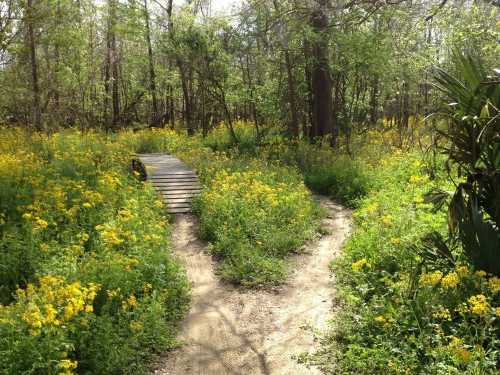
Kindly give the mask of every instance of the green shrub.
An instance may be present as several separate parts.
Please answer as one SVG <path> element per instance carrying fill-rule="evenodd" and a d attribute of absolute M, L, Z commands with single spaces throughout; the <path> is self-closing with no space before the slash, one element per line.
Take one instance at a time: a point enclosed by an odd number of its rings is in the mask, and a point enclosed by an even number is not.
<path fill-rule="evenodd" d="M 371 183 L 370 177 L 365 169 L 370 169 L 366 165 L 364 171 L 359 162 L 348 158 L 340 158 L 328 165 L 315 167 L 310 170 L 305 172 L 305 182 L 308 187 L 319 193 L 330 196 L 351 207 L 356 206 L 357 202 L 367 194 Z"/>

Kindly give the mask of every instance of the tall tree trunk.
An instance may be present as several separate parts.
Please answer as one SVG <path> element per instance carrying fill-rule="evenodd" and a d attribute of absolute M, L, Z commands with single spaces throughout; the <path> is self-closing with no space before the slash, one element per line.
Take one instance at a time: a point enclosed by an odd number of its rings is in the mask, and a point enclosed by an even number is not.
<path fill-rule="evenodd" d="M 375 75 L 372 80 L 370 94 L 370 122 L 373 127 L 377 122 L 379 113 L 378 109 L 379 87 L 379 80 L 377 76 Z"/>
<path fill-rule="evenodd" d="M 299 128 L 299 124 L 297 107 L 296 90 L 295 78 L 293 74 L 293 70 L 288 43 L 288 37 L 287 32 L 284 27 L 281 31 L 282 39 L 281 37 L 281 42 L 283 50 L 287 74 L 288 92 L 288 97 L 290 108 L 291 120 L 288 127 L 288 132 L 290 136 L 298 137 L 300 129 Z M 278 0 L 273 0 L 273 4 L 276 12 L 280 15 L 281 11 Z"/>
<path fill-rule="evenodd" d="M 328 29 L 328 19 L 326 13 L 327 0 L 319 0 L 318 5 L 313 11 L 310 20 L 313 31 L 312 50 L 312 57 L 313 61 L 312 72 L 313 119 L 313 126 L 312 137 L 319 137 L 332 134 L 332 144 L 335 144 L 338 132 L 337 129 L 333 129 L 332 116 L 332 82 L 329 64 L 329 54 L 328 39 L 325 35 Z"/>
<path fill-rule="evenodd" d="M 111 47 L 109 35 L 109 19 L 108 21 L 108 31 L 106 39 L 106 47 L 107 45 L 106 53 L 106 57 L 104 71 L 104 89 L 105 93 L 104 100 L 104 120 L 108 128 L 111 122 L 109 116 L 109 108 L 110 90 L 111 76 L 110 72 L 111 68 Z"/>
<path fill-rule="evenodd" d="M 151 36 L 150 19 L 148 7 L 147 0 L 144 0 L 144 9 L 146 32 L 146 41 L 148 49 L 149 70 L 150 88 L 150 92 L 152 99 L 152 106 L 153 112 L 151 118 L 151 123 L 155 125 L 158 121 L 158 106 L 156 90 L 156 77 L 154 65 L 153 51 L 152 47 Z"/>
<path fill-rule="evenodd" d="M 33 101 L 32 106 L 34 128 L 40 131 L 43 130 L 42 125 L 40 101 L 40 92 L 38 72 L 38 64 L 36 50 L 36 41 L 34 29 L 34 8 L 33 4 L 34 0 L 27 0 L 27 22 L 28 41 L 30 58 L 32 81 L 32 87 Z"/>
<path fill-rule="evenodd" d="M 304 37 L 303 44 L 303 51 L 305 59 L 304 70 L 304 74 L 305 80 L 307 87 L 306 89 L 307 93 L 307 116 L 306 125 L 304 131 L 304 135 L 312 140 L 313 136 L 313 128 L 314 120 L 313 116 L 314 98 L 312 92 L 312 72 L 311 55 L 312 57 L 311 47 L 308 39 Z"/>
<path fill-rule="evenodd" d="M 61 118 L 60 103 L 60 93 L 59 80 L 60 64 L 61 66 L 60 59 L 60 51 L 59 34 L 54 46 L 55 60 L 54 83 L 53 81 L 54 87 L 54 99 L 57 119 L 59 122 Z M 56 4 L 56 14 L 59 20 L 62 16 L 60 0 L 58 0 Z"/>
<path fill-rule="evenodd" d="M 174 91 L 172 85 L 168 83 L 167 89 L 169 96 L 170 107 L 168 111 L 169 111 L 169 115 L 170 125 L 173 130 L 175 127 L 175 106 Z M 168 35 L 169 38 L 173 38 L 173 21 L 172 16 L 173 4 L 173 0 L 168 0 L 166 10 L 167 15 Z"/>
<path fill-rule="evenodd" d="M 109 0 L 109 11 L 108 50 L 110 68 L 111 72 L 112 86 L 112 128 L 115 129 L 118 127 L 120 119 L 120 108 L 119 85 L 119 80 L 118 57 L 116 43 L 116 6 L 117 8 L 116 0 Z"/>
<path fill-rule="evenodd" d="M 192 104 L 190 92 L 190 84 L 189 79 L 188 72 L 185 71 L 182 61 L 179 59 L 177 62 L 181 77 L 181 81 L 184 101 L 184 119 L 186 126 L 188 135 L 194 135 L 195 132 L 194 129 L 192 117 L 193 113 L 192 108 Z"/>

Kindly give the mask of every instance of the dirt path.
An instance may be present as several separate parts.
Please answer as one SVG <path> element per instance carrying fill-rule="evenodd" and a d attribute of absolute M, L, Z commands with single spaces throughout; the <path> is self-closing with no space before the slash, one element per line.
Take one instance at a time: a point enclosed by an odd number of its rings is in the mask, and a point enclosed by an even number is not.
<path fill-rule="evenodd" d="M 216 266 L 206 251 L 206 244 L 196 238 L 197 222 L 193 216 L 183 215 L 178 217 L 175 224 L 174 239 L 176 255 L 184 262 L 193 287 L 193 306 L 183 325 L 180 339 L 186 343 L 180 350 L 167 354 L 158 361 L 153 374 L 168 375 L 187 375 L 191 374 L 208 375 L 239 374 L 243 375 L 258 374 L 286 375 L 319 374 L 319 370 L 306 368 L 295 361 L 291 356 L 312 350 L 315 344 L 312 331 L 304 327 L 324 328 L 329 315 L 333 298 L 332 278 L 328 266 L 337 253 L 349 233 L 351 220 L 349 211 L 325 198 L 319 197 L 320 204 L 330 212 L 323 225 L 330 233 L 306 247 L 306 253 L 295 257 L 295 272 L 290 277 L 287 284 L 277 291 L 242 290 L 220 282 L 214 272 Z"/>

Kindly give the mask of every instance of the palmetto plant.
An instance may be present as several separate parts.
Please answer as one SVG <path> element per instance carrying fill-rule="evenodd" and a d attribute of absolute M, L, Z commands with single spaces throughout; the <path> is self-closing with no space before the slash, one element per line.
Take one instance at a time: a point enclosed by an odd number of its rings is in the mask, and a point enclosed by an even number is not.
<path fill-rule="evenodd" d="M 495 274 L 500 276 L 500 112 L 500 71 L 494 70 L 490 76 L 477 57 L 456 52 L 454 56 L 455 69 L 453 74 L 437 67 L 435 74 L 436 88 L 443 93 L 445 101 L 441 115 L 449 119 L 447 128 L 438 131 L 448 140 L 442 150 L 448 155 L 448 165 L 456 166 L 461 182 L 456 185 L 456 190 L 449 201 L 448 214 L 450 235 L 460 240 L 465 254 L 476 268 Z"/>

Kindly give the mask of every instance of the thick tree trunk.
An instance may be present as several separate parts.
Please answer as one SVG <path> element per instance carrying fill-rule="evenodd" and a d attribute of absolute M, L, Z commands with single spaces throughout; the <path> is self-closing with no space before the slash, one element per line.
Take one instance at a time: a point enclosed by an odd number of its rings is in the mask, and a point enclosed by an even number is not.
<path fill-rule="evenodd" d="M 40 101 L 40 92 L 38 72 L 38 64 L 36 50 L 36 41 L 34 29 L 34 17 L 33 0 L 27 0 L 27 24 L 28 40 L 30 59 L 32 82 L 32 87 L 33 101 L 32 105 L 33 119 L 33 126 L 39 131 L 43 130 L 42 125 Z"/>
<path fill-rule="evenodd" d="M 320 137 L 332 134 L 332 145 L 336 142 L 336 132 L 333 128 L 332 117 L 332 83 L 329 64 L 329 59 L 328 40 L 326 34 L 328 27 L 328 21 L 326 13 L 326 0 L 321 0 L 319 6 L 313 10 L 310 21 L 314 33 L 312 43 L 312 57 L 313 61 L 312 68 L 312 85 L 313 107 L 313 122 L 312 137 Z"/>
<path fill-rule="evenodd" d="M 156 77 L 154 65 L 153 51 L 152 47 L 151 36 L 150 21 L 147 0 L 144 0 L 144 9 L 146 32 L 146 41 L 148 49 L 149 71 L 149 78 L 150 82 L 149 86 L 152 99 L 152 109 L 151 124 L 155 125 L 158 121 L 158 106 L 156 90 Z"/>

